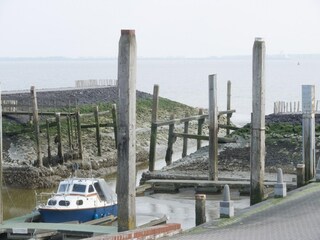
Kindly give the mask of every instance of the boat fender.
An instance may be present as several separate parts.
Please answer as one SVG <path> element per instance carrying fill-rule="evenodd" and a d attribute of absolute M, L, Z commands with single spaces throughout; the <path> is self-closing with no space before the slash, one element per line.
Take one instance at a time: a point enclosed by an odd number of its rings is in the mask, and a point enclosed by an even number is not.
<path fill-rule="evenodd" d="M 94 219 L 98 219 L 99 217 L 99 216 L 96 212 L 94 215 Z"/>

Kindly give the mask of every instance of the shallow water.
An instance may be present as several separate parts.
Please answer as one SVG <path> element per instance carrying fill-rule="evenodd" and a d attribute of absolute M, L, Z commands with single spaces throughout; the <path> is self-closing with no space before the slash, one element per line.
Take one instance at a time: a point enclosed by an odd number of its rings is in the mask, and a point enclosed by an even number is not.
<path fill-rule="evenodd" d="M 136 200 L 137 224 L 138 226 L 165 215 L 168 217 L 168 222 L 173 223 L 180 223 L 183 229 L 187 229 L 195 226 L 195 194 L 194 189 L 190 188 L 185 189 L 181 189 L 179 193 L 175 194 L 167 194 L 163 193 L 159 194 L 154 194 L 147 196 L 137 197 Z M 25 189 L 16 189 L 4 187 L 3 195 L 4 201 L 4 219 L 20 216 L 30 213 L 34 209 L 36 205 L 35 190 Z M 219 202 L 222 198 L 222 194 L 215 194 L 213 195 L 207 195 L 206 206 L 206 214 L 207 221 L 214 219 L 218 217 L 218 206 Z M 244 208 L 249 206 L 249 200 L 248 196 L 240 197 L 237 191 L 232 193 L 232 199 L 235 200 L 235 210 Z M 156 161 L 155 169 L 159 169 L 166 165 L 164 159 Z M 114 178 L 105 179 L 111 187 L 115 189 L 116 182 Z M 148 169 L 144 168 L 137 171 L 137 186 L 139 183 L 142 173 Z M 55 189 L 37 189 L 36 192 L 50 192 L 55 191 Z M 173 159 L 176 160 L 180 158 L 181 152 L 177 152 L 173 155 Z M 195 147 L 190 147 L 189 152 L 195 152 Z M 161 159 L 161 155 L 157 156 Z"/>

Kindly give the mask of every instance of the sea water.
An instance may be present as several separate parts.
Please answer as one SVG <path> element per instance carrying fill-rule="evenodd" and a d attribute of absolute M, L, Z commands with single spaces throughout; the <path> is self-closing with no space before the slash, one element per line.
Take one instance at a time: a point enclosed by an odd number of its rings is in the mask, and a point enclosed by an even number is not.
<path fill-rule="evenodd" d="M 174 100 L 195 107 L 208 108 L 208 75 L 217 74 L 218 110 L 226 110 L 227 94 L 227 81 L 230 80 L 232 84 L 231 97 L 231 108 L 237 110 L 232 118 L 233 122 L 240 125 L 249 122 L 252 105 L 252 62 L 251 57 L 187 59 L 137 59 L 137 89 L 145 92 L 152 93 L 154 84 L 158 84 L 160 88 L 160 96 Z M 47 88 L 54 88 L 75 87 L 75 80 L 104 79 L 117 79 L 117 59 L 60 59 L 22 60 L 17 59 L 13 60 L 0 60 L 0 77 L 2 91 L 30 89 L 30 86 L 34 86 L 38 89 Z M 275 101 L 301 101 L 301 85 L 306 84 L 316 85 L 316 99 L 319 99 L 317 89 L 320 78 L 320 57 L 296 57 L 277 58 L 267 57 L 265 68 L 266 72 L 265 94 L 266 98 L 266 114 L 273 113 L 273 105 Z"/>

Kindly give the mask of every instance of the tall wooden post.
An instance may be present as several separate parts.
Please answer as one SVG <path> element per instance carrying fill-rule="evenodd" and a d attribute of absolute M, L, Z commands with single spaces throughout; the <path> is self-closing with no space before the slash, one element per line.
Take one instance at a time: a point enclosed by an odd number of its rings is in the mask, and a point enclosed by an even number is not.
<path fill-rule="evenodd" d="M 37 162 L 39 167 L 42 167 L 43 165 L 41 154 L 40 145 L 40 132 L 38 114 L 38 110 L 36 93 L 35 88 L 34 86 L 31 86 L 31 93 L 33 109 L 33 122 L 35 133 L 36 144 L 37 158 Z"/>
<path fill-rule="evenodd" d="M 117 148 L 118 158 L 117 184 L 118 206 L 118 231 L 126 231 L 136 228 L 135 183 L 136 184 L 136 113 L 136 45 L 135 30 L 121 30 L 121 35 L 119 43 L 118 70 L 118 86 L 119 90 L 118 103 L 118 144 Z"/>
<path fill-rule="evenodd" d="M 227 110 L 231 110 L 231 81 L 228 81 L 227 84 Z M 230 126 L 230 121 L 232 114 L 233 113 L 228 113 L 227 116 L 227 125 Z M 226 130 L 227 135 L 231 134 L 230 133 L 230 129 L 228 127 Z"/>
<path fill-rule="evenodd" d="M 214 75 L 209 75 L 209 160 L 208 158 L 209 164 L 209 180 L 213 180 L 217 181 L 218 179 L 218 117 L 217 96 L 217 81 L 215 73 Z"/>
<path fill-rule="evenodd" d="M 77 123 L 77 127 L 78 137 L 77 135 L 78 141 L 78 149 L 79 159 L 83 160 L 83 150 L 82 141 L 81 124 L 81 118 L 80 111 L 77 111 L 76 116 Z"/>
<path fill-rule="evenodd" d="M 250 154 L 251 176 L 251 183 L 250 204 L 252 205 L 261 202 L 264 198 L 264 183 L 265 161 L 265 42 L 260 38 L 256 38 L 254 43 L 253 50 L 253 74 L 252 97 L 252 111 L 253 111 L 251 123 L 251 150 Z"/>
<path fill-rule="evenodd" d="M 159 95 L 159 87 L 158 85 L 154 85 L 153 94 L 153 103 L 152 110 L 151 129 L 150 145 L 149 156 L 149 171 L 154 171 L 155 164 L 156 158 L 156 147 L 157 131 L 157 127 L 156 123 L 158 119 L 158 115 Z"/>
<path fill-rule="evenodd" d="M 57 131 L 57 135 L 58 151 L 58 156 L 62 163 L 63 163 L 64 160 L 63 155 L 62 139 L 61 126 L 61 117 L 60 113 L 56 113 L 56 117 Z"/>
<path fill-rule="evenodd" d="M 315 174 L 315 166 L 316 168 L 315 159 L 315 85 L 302 85 L 302 122 L 303 132 L 302 130 L 303 136 L 303 159 L 305 166 L 305 181 L 307 182 L 313 178 Z"/>
<path fill-rule="evenodd" d="M 3 166 L 3 144 L 2 137 L 3 133 L 2 128 L 2 109 L 1 92 L 1 88 L 0 90 L 0 224 L 3 224 L 3 204 L 2 191 L 2 187 L 3 169 L 2 164 Z"/>
<path fill-rule="evenodd" d="M 97 105 L 94 112 L 96 127 L 96 136 L 97 144 L 98 152 L 98 156 L 101 156 L 101 138 L 100 131 L 99 114 L 99 108 Z"/>
<path fill-rule="evenodd" d="M 172 123 L 169 125 L 168 140 L 168 147 L 167 149 L 165 159 L 167 167 L 168 166 L 172 164 L 173 145 L 173 144 L 175 140 L 173 135 L 174 131 L 174 123 Z M 172 120 L 174 119 L 174 115 L 173 113 L 170 117 L 170 120 Z"/>
<path fill-rule="evenodd" d="M 47 136 L 48 152 L 48 160 L 50 164 L 51 158 L 51 150 L 50 135 L 50 124 L 48 118 L 46 121 Z"/>
<path fill-rule="evenodd" d="M 183 139 L 183 146 L 182 153 L 182 157 L 185 157 L 187 155 L 188 145 L 188 139 L 189 138 L 185 137 Z M 189 121 L 186 121 L 184 124 L 184 134 L 188 134 L 189 128 Z M 189 117 L 189 116 L 188 112 L 185 116 L 185 117 Z"/>
<path fill-rule="evenodd" d="M 198 131 L 197 133 L 199 136 L 202 135 L 203 126 L 205 119 L 203 118 L 201 119 L 199 119 L 198 122 Z M 202 145 L 201 141 L 199 138 L 197 141 L 197 149 L 200 149 Z M 201 107 L 199 110 L 199 115 L 202 116 L 203 114 L 203 110 Z"/>
<path fill-rule="evenodd" d="M 69 114 L 67 117 L 67 132 L 68 136 L 69 150 L 73 149 L 72 148 L 71 133 L 71 119 Z"/>

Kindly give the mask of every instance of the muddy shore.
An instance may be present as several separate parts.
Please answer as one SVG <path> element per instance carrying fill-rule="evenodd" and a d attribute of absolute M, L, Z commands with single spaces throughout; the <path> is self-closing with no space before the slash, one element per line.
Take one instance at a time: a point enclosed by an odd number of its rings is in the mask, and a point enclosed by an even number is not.
<path fill-rule="evenodd" d="M 104 177 L 116 173 L 117 155 L 114 143 L 114 136 L 112 131 L 103 130 L 102 135 L 102 156 L 98 158 L 96 144 L 94 140 L 95 130 L 88 131 L 83 136 L 84 160 L 69 160 L 62 164 L 51 165 L 41 168 L 35 167 L 36 154 L 34 141 L 28 135 L 10 136 L 4 136 L 4 181 L 7 186 L 23 188 L 49 188 L 55 186 L 60 180 L 70 176 L 74 162 L 79 164 L 78 176 L 85 176 Z M 283 115 L 266 115 L 267 134 L 266 145 L 266 172 L 274 173 L 280 166 L 285 173 L 293 174 L 297 164 L 302 162 L 302 137 L 297 129 L 301 128 L 301 115 L 297 114 Z M 237 143 L 219 144 L 219 172 L 233 173 L 249 171 L 250 137 L 250 127 L 246 125 L 243 129 L 233 132 L 229 137 L 235 139 Z M 203 147 L 195 153 L 177 161 L 171 166 L 166 167 L 161 171 L 147 172 L 142 175 L 144 180 L 151 178 L 156 174 L 179 177 L 184 175 L 206 177 L 208 169 L 208 147 Z M 106 96 L 110 97 L 111 102 L 115 101 L 116 92 L 115 88 L 76 90 L 69 92 L 52 91 L 46 94 L 38 92 L 38 101 L 42 103 L 50 102 L 69 104 L 71 98 L 78 98 L 77 103 L 88 103 L 92 104 L 107 101 Z M 151 110 L 146 114 L 137 113 L 138 118 L 137 125 L 137 165 L 147 164 L 148 156 L 150 136 L 150 126 Z M 159 129 L 157 141 L 157 154 L 159 158 L 164 158 L 167 142 L 168 130 L 165 126 Z M 16 95 L 5 95 L 6 99 L 16 99 L 21 102 L 31 100 L 29 95 L 20 93 Z M 268 132 L 268 128 L 273 124 L 286 124 L 285 132 L 280 131 Z M 173 148 L 175 152 L 181 152 L 182 140 L 178 138 Z M 151 99 L 151 94 L 137 92 L 137 98 L 144 98 Z M 190 133 L 196 134 L 197 123 L 190 123 Z M 41 144 L 42 155 L 46 156 L 47 148 L 46 144 Z M 167 112 L 161 112 L 160 117 L 165 118 L 171 115 Z M 52 150 L 52 155 L 58 154 L 55 146 Z M 183 131 L 183 125 L 175 127 L 179 131 Z M 41 132 L 42 139 L 46 139 L 46 134 Z M 196 144 L 190 139 L 189 146 Z M 207 134 L 207 127 L 204 127 L 204 134 Z M 67 143 L 64 143 L 64 149 L 68 149 Z M 320 122 L 318 114 L 315 122 Z M 317 146 L 319 146 L 319 138 L 317 134 Z M 181 111 L 179 115 L 184 116 L 185 112 Z M 180 112 L 175 110 L 176 115 Z M 195 114 L 198 109 L 194 109 Z"/>

